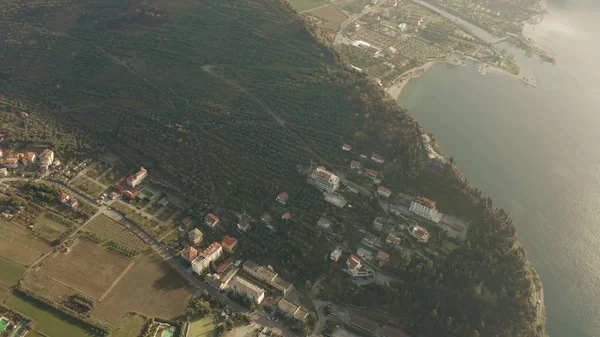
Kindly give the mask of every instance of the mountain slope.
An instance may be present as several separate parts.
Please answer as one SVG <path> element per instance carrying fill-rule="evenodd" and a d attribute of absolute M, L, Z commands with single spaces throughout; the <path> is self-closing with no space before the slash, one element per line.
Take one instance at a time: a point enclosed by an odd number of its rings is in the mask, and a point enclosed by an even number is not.
<path fill-rule="evenodd" d="M 10 114 L 0 113 L 0 122 L 11 130 L 10 138 L 53 141 L 61 152 L 74 155 L 108 149 L 122 156 L 132 167 L 142 164 L 181 187 L 199 214 L 218 207 L 247 208 L 282 191 L 303 193 L 303 180 L 296 172 L 296 164 L 314 161 L 331 166 L 348 165 L 339 153 L 341 144 L 350 141 L 367 154 L 375 150 L 389 159 L 383 168 L 389 188 L 433 197 L 441 208 L 471 221 L 474 225 L 466 243 L 447 257 L 431 263 L 415 262 L 405 267 L 404 285 L 340 289 L 340 300 L 411 316 L 415 335 L 428 330 L 450 336 L 537 336 L 542 333 L 533 326 L 535 306 L 528 300 L 532 292 L 528 266 L 507 215 L 469 186 L 448 166 L 442 173 L 423 168 L 419 126 L 372 82 L 345 67 L 339 56 L 320 42 L 288 6 L 277 0 L 56 0 L 51 2 L 36 0 L 5 0 L 0 3 L 0 110 L 16 106 L 31 113 L 24 121 Z M 325 246 L 318 237 L 309 244 Z M 306 258 L 303 251 L 293 255 Z"/>

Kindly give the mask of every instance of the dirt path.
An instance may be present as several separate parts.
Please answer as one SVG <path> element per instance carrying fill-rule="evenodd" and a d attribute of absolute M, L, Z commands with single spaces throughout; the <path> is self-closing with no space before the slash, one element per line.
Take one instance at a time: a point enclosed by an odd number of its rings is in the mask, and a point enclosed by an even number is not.
<path fill-rule="evenodd" d="M 134 265 L 136 261 L 135 260 L 131 262 L 127 267 L 111 285 L 105 292 L 105 293 L 97 300 L 101 302 L 111 291 L 126 274 L 133 266 Z"/>

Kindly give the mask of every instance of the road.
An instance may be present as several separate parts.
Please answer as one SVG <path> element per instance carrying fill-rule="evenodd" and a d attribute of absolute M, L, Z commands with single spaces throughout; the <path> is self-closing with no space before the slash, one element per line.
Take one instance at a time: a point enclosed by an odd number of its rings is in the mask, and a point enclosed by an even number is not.
<path fill-rule="evenodd" d="M 197 289 L 209 294 L 234 310 L 241 313 L 249 314 L 252 320 L 261 325 L 272 329 L 279 330 L 283 336 L 290 337 L 298 337 L 298 336 L 285 330 L 283 324 L 270 320 L 263 316 L 257 314 L 253 314 L 252 311 L 232 300 L 216 288 L 203 282 L 199 277 L 191 272 L 175 260 L 173 256 L 164 245 L 157 241 L 135 223 L 125 217 L 125 215 L 112 208 L 110 208 L 110 204 L 100 206 L 95 214 L 71 234 L 70 237 L 74 236 L 96 217 L 102 214 L 106 215 L 113 219 L 117 220 L 120 224 L 128 228 L 144 241 L 166 262 L 192 285 Z M 88 203 L 93 206 L 97 207 L 96 201 L 84 195 L 61 182 L 50 180 L 22 178 L 23 177 L 11 177 L 9 178 L 0 178 L 0 182 L 20 181 L 37 181 L 56 185 L 74 195 L 81 201 Z M 27 272 L 45 258 L 55 251 L 51 250 L 31 265 Z"/>

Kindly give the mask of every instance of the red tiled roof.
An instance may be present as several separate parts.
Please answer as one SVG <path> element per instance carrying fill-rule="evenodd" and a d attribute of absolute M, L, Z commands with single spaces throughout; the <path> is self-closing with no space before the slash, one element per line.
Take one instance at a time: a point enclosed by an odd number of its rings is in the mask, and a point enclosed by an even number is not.
<path fill-rule="evenodd" d="M 378 176 L 380 172 L 376 170 L 372 169 L 369 169 L 365 172 L 369 175 L 377 177 Z"/>
<path fill-rule="evenodd" d="M 244 218 L 238 222 L 238 226 L 244 229 L 245 229 L 249 226 L 249 222 L 247 218 Z"/>
<path fill-rule="evenodd" d="M 213 253 L 218 249 L 222 247 L 220 243 L 217 242 L 213 242 L 212 244 L 200 253 L 202 256 L 207 257 Z"/>
<path fill-rule="evenodd" d="M 182 224 L 188 226 L 186 225 L 190 225 L 192 222 L 192 221 L 190 217 L 187 217 L 182 220 Z"/>
<path fill-rule="evenodd" d="M 284 192 L 282 192 L 276 197 L 279 199 L 283 201 L 287 201 L 289 196 L 288 197 L 288 193 Z"/>
<path fill-rule="evenodd" d="M 389 260 L 389 254 L 383 251 L 379 251 L 377 254 L 376 258 L 380 261 L 384 262 L 388 262 Z"/>
<path fill-rule="evenodd" d="M 422 205 L 427 207 L 431 209 L 435 208 L 436 204 L 437 203 L 425 197 L 420 196 L 416 196 L 411 200 L 414 202 Z"/>
<path fill-rule="evenodd" d="M 359 167 L 361 166 L 361 162 L 352 160 L 350 166 L 353 167 Z"/>
<path fill-rule="evenodd" d="M 360 264 L 360 259 L 359 257 L 355 255 L 351 255 L 348 260 L 348 266 L 350 269 L 354 269 L 358 267 L 361 263 Z"/>
<path fill-rule="evenodd" d="M 390 190 L 382 185 L 381 184 L 378 188 L 378 191 L 380 191 L 384 193 L 387 193 L 392 192 Z"/>
<path fill-rule="evenodd" d="M 67 200 L 69 199 L 69 195 L 65 193 L 60 193 L 57 198 L 59 202 L 63 203 Z"/>
<path fill-rule="evenodd" d="M 210 224 L 213 224 L 219 221 L 219 218 L 215 215 L 211 213 L 210 213 L 205 217 L 205 221 Z"/>
<path fill-rule="evenodd" d="M 182 251 L 181 256 L 187 260 L 191 262 L 193 260 L 198 256 L 198 252 L 194 247 L 190 246 L 188 246 Z"/>
<path fill-rule="evenodd" d="M 291 214 L 290 212 L 286 212 L 282 215 L 282 219 L 287 220 L 291 219 Z"/>
<path fill-rule="evenodd" d="M 227 235 L 223 238 L 222 243 L 222 245 L 227 248 L 230 248 L 236 245 L 238 240 L 228 235 Z"/>
<path fill-rule="evenodd" d="M 345 149 L 350 149 L 352 148 L 351 144 L 346 143 L 344 144 L 343 144 L 342 148 Z"/>

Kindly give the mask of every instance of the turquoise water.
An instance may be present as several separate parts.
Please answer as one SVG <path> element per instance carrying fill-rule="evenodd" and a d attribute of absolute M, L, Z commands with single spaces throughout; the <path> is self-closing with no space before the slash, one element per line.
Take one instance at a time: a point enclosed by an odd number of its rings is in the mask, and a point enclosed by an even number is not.
<path fill-rule="evenodd" d="M 447 65 L 437 66 L 409 85 L 398 100 L 427 130 L 433 133 L 447 155 L 453 156 L 461 170 L 474 185 L 493 198 L 496 204 L 510 212 L 520 239 L 543 281 L 548 319 L 547 330 L 552 337 L 600 337 L 600 68 L 596 65 L 600 44 L 600 1 L 585 1 L 555 1 L 548 4 L 549 14 L 539 26 L 526 28 L 526 33 L 546 49 L 556 53 L 557 65 L 542 64 L 534 58 L 527 58 L 520 52 L 506 48 L 517 57 L 525 67 L 536 74 L 539 89 L 534 89 L 523 85 L 518 79 L 496 74 L 480 76 L 472 64 L 463 69 Z"/>

